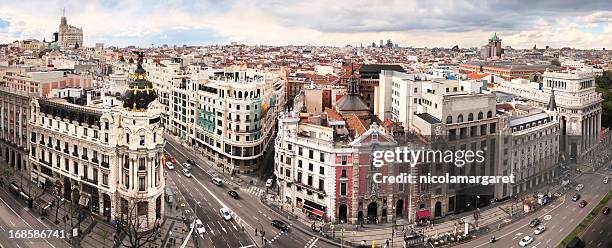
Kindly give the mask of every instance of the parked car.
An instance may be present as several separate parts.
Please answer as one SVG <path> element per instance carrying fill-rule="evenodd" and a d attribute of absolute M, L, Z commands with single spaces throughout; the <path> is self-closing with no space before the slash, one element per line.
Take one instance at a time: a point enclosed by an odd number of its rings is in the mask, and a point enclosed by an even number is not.
<path fill-rule="evenodd" d="M 609 178 L 607 175 L 605 178 L 604 176 L 603 183 L 606 184 L 609 182 Z"/>
<path fill-rule="evenodd" d="M 173 156 L 169 154 L 167 154 L 167 156 L 168 160 L 174 164 L 177 163 L 177 162 Z"/>
<path fill-rule="evenodd" d="M 166 161 L 166 165 L 169 170 L 174 170 L 174 164 L 172 162 L 168 161 L 167 163 Z"/>
<path fill-rule="evenodd" d="M 231 220 L 231 215 L 229 211 L 230 210 L 226 208 L 222 208 L 219 210 L 220 214 L 224 220 L 228 221 Z"/>
<path fill-rule="evenodd" d="M 581 198 L 581 195 L 577 193 L 576 192 L 572 198 L 572 201 L 576 202 L 577 201 Z"/>
<path fill-rule="evenodd" d="M 519 246 L 524 247 L 525 247 L 531 243 L 533 242 L 533 238 L 530 236 L 526 236 L 519 241 Z"/>
<path fill-rule="evenodd" d="M 187 163 L 191 165 L 195 165 L 195 161 L 192 159 L 187 159 Z"/>
<path fill-rule="evenodd" d="M 206 230 L 201 220 L 199 219 L 198 218 L 195 222 L 195 228 L 197 233 L 199 234 L 203 234 L 207 231 Z"/>
<path fill-rule="evenodd" d="M 587 201 L 583 200 L 581 202 L 580 200 L 579 207 L 579 208 L 583 208 L 587 205 Z"/>
<path fill-rule="evenodd" d="M 607 215 L 610 213 L 610 208 L 608 207 L 604 207 L 602 210 L 602 214 Z"/>
<path fill-rule="evenodd" d="M 529 227 L 536 227 L 541 224 L 541 220 L 538 218 L 533 219 L 529 224 Z"/>
<path fill-rule="evenodd" d="M 584 187 L 584 185 L 582 184 L 578 184 L 575 189 L 577 190 L 575 191 L 579 191 L 583 189 Z"/>
<path fill-rule="evenodd" d="M 191 172 L 187 169 L 183 169 L 182 171 L 185 177 L 191 178 L 192 176 Z"/>
<path fill-rule="evenodd" d="M 289 226 L 282 221 L 278 220 L 272 220 L 271 224 L 276 228 L 282 231 L 288 231 Z"/>
<path fill-rule="evenodd" d="M 229 191 L 228 192 L 228 193 L 232 198 L 237 199 L 239 198 L 239 196 L 237 192 L 232 190 L 231 190 Z"/>
<path fill-rule="evenodd" d="M 183 167 L 188 170 L 191 170 L 192 168 L 192 166 L 188 163 L 183 163 Z"/>
<path fill-rule="evenodd" d="M 222 186 L 222 183 L 223 185 L 222 179 L 218 178 L 219 177 L 215 177 L 211 179 L 212 183 L 218 186 Z"/>
<path fill-rule="evenodd" d="M 534 230 L 534 234 L 537 235 L 538 235 L 544 232 L 546 229 L 544 225 L 541 225 L 535 228 L 537 229 Z"/>
<path fill-rule="evenodd" d="M 269 178 L 271 179 L 267 179 L 265 186 L 268 187 L 272 187 L 273 183 L 273 179 Z"/>

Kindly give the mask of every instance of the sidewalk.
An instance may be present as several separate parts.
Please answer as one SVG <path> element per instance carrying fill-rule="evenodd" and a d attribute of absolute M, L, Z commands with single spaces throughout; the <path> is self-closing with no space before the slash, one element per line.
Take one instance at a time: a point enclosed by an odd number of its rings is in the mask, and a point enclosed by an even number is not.
<path fill-rule="evenodd" d="M 70 244 L 71 224 L 70 211 L 76 209 L 76 205 L 66 201 L 61 202 L 57 214 L 57 224 L 54 223 L 56 219 L 56 206 L 54 205 L 45 210 L 46 214 L 41 215 L 41 209 L 36 203 L 37 199 L 41 199 L 47 202 L 54 202 L 56 199 L 52 192 L 45 191 L 33 184 L 26 178 L 17 179 L 22 175 L 14 175 L 13 180 L 21 181 L 22 189 L 27 192 L 30 191 L 34 202 L 33 208 L 29 209 L 33 216 L 43 221 L 46 225 L 55 229 L 65 230 L 67 246 Z M 121 242 L 126 239 L 125 235 L 120 236 L 121 241 L 113 245 L 113 235 L 117 231 L 110 223 L 106 222 L 103 216 L 99 216 L 95 214 L 87 213 L 82 221 L 80 225 L 80 247 L 105 248 L 115 248 L 122 247 Z M 165 208 L 166 217 L 162 225 L 159 233 L 153 242 L 149 243 L 144 247 L 180 247 L 182 239 L 186 234 L 183 229 L 186 229 L 181 218 L 177 218 L 176 211 L 166 203 Z M 172 246 L 170 240 L 178 237 L 176 245 Z M 72 217 L 73 227 L 77 227 L 77 219 Z M 192 239 L 188 243 L 187 247 L 194 247 Z M 25 201 L 18 199 L 25 207 Z M 0 165 L 0 169 L 4 169 L 5 165 Z M 169 232 L 172 231 L 172 236 Z"/>

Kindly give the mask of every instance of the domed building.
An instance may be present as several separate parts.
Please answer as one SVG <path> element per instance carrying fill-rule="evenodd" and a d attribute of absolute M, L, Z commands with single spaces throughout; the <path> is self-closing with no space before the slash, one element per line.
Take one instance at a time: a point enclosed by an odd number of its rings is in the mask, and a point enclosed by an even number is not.
<path fill-rule="evenodd" d="M 165 182 L 163 175 L 163 127 L 160 120 L 165 107 L 157 101 L 157 93 L 147 78 L 147 73 L 142 67 L 143 54 L 139 53 L 138 68 L 129 81 L 120 102 L 113 96 L 102 95 L 94 97 L 83 93 L 77 97 L 34 98 L 31 102 L 29 124 L 31 152 L 28 157 L 32 167 L 31 180 L 78 206 L 80 210 L 119 226 L 134 225 L 139 227 L 138 232 L 153 230 L 164 221 L 164 204 L 163 197 Z"/>

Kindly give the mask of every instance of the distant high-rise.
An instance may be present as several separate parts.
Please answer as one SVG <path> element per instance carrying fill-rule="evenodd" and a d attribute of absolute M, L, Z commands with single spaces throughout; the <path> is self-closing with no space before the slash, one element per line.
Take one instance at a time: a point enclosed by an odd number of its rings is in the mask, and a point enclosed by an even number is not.
<path fill-rule="evenodd" d="M 68 25 L 67 20 L 65 16 L 65 12 L 64 10 L 60 23 L 58 33 L 57 41 L 59 46 L 63 48 L 78 48 L 83 46 L 83 29 Z"/>
<path fill-rule="evenodd" d="M 501 41 L 502 41 L 495 33 L 488 41 L 489 41 L 489 43 L 481 48 L 481 57 L 485 59 L 488 58 L 500 57 L 503 52 L 501 45 Z"/>

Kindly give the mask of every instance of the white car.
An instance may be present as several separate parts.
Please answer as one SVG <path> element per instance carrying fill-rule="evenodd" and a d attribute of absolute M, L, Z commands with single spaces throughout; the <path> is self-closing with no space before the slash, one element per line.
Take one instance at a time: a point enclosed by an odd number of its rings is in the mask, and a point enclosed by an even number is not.
<path fill-rule="evenodd" d="M 577 190 L 575 191 L 579 191 L 583 189 L 584 187 L 584 185 L 582 184 L 578 184 L 575 189 Z"/>
<path fill-rule="evenodd" d="M 195 228 L 198 234 L 203 234 L 207 231 L 206 230 L 201 220 L 200 219 L 196 219 L 195 224 Z"/>
<path fill-rule="evenodd" d="M 267 187 L 271 187 L 273 184 L 273 179 L 267 179 L 265 186 Z"/>
<path fill-rule="evenodd" d="M 607 175 L 605 178 L 604 176 L 603 183 L 606 184 L 609 182 L 609 178 Z"/>
<path fill-rule="evenodd" d="M 223 219 L 227 221 L 231 220 L 231 215 L 228 209 L 226 208 L 221 208 L 219 212 Z"/>
<path fill-rule="evenodd" d="M 530 236 L 525 236 L 524 238 L 519 241 L 519 246 L 524 247 L 525 247 L 531 243 L 533 242 L 533 238 Z"/>
<path fill-rule="evenodd" d="M 191 172 L 187 169 L 183 169 L 182 171 L 185 177 L 189 178 L 193 177 L 192 176 Z"/>
<path fill-rule="evenodd" d="M 534 234 L 537 235 L 541 234 L 546 230 L 545 226 L 541 225 L 535 228 L 537 229 L 534 230 Z"/>
<path fill-rule="evenodd" d="M 172 162 L 168 161 L 167 163 L 166 161 L 166 165 L 169 170 L 174 170 L 174 164 Z"/>

